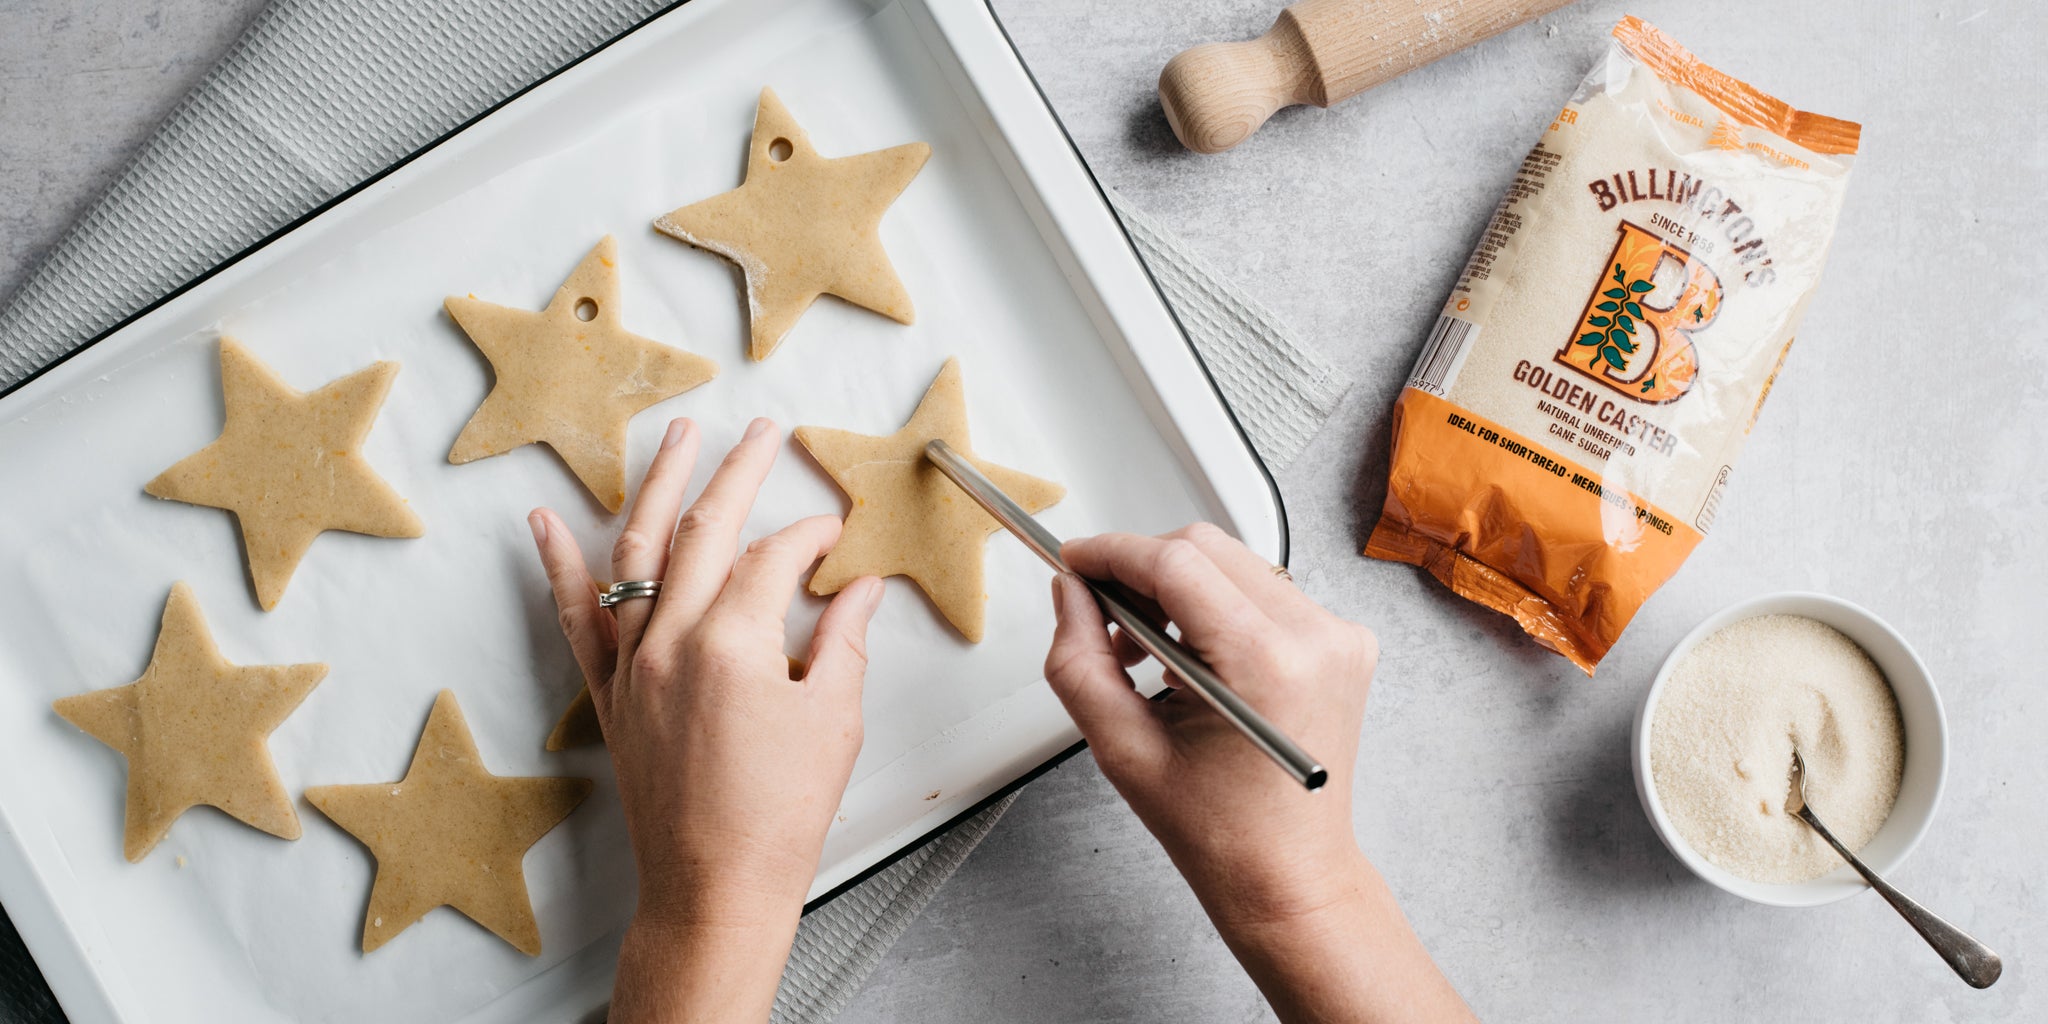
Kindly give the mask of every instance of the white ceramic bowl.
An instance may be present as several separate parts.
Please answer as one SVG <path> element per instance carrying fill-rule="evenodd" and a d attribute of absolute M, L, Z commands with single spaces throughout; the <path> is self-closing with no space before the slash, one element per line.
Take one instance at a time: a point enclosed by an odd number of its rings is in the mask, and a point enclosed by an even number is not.
<path fill-rule="evenodd" d="M 1896 695 L 1905 735 L 1905 760 L 1899 793 L 1889 817 L 1858 855 L 1868 867 L 1886 876 L 1903 862 L 1930 825 L 1939 804 L 1947 769 L 1946 724 L 1943 709 L 1929 672 L 1906 641 L 1876 615 L 1853 603 L 1819 593 L 1785 592 L 1739 602 L 1706 619 L 1681 640 L 1662 665 L 1635 718 L 1632 735 L 1636 790 L 1654 829 L 1673 854 L 1698 876 L 1728 892 L 1756 902 L 1779 906 L 1813 906 L 1831 902 L 1868 889 L 1848 865 L 1818 879 L 1798 884 L 1773 884 L 1748 881 L 1710 863 L 1690 847 L 1667 816 L 1654 788 L 1650 757 L 1652 724 L 1660 693 L 1677 665 L 1704 639 L 1733 622 L 1757 616 L 1781 613 L 1809 617 L 1830 626 L 1861 646 L 1884 675 Z"/>

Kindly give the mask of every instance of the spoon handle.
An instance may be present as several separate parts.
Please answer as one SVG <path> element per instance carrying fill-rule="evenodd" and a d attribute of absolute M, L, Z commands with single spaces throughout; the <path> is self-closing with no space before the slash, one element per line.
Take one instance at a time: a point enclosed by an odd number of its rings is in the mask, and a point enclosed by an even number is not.
<path fill-rule="evenodd" d="M 2003 962 L 1998 955 L 1980 942 L 1900 892 L 1867 867 L 1834 837 L 1808 807 L 1803 807 L 1796 813 L 1825 840 L 1881 895 L 1886 899 L 1965 982 L 1977 989 L 1987 988 L 2000 978 Z"/>

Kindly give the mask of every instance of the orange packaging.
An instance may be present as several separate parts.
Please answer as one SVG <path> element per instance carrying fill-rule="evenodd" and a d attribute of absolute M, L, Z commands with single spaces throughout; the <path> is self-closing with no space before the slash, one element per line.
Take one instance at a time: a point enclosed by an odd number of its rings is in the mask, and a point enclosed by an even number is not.
<path fill-rule="evenodd" d="M 1422 566 L 1460 595 L 1514 617 L 1529 634 L 1590 674 L 1649 595 L 1672 575 L 1711 528 L 1739 450 L 1785 357 L 1826 258 L 1861 130 L 1853 123 L 1800 111 L 1704 64 L 1655 28 L 1631 17 L 1615 26 L 1612 45 L 1524 161 L 1435 324 L 1394 410 L 1392 463 L 1385 506 L 1365 553 Z"/>

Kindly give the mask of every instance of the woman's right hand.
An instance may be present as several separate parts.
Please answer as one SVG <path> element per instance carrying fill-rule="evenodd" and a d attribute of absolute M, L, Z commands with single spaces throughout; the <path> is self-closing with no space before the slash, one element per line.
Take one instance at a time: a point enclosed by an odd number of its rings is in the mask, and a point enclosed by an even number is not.
<path fill-rule="evenodd" d="M 1181 638 L 1266 718 L 1323 762 L 1330 775 L 1324 791 L 1308 792 L 1196 697 L 1182 692 L 1157 702 L 1141 697 L 1124 669 L 1144 656 L 1127 637 L 1108 635 L 1102 613 L 1083 583 L 1069 575 L 1054 580 L 1058 625 L 1045 667 L 1047 679 L 1084 733 L 1104 773 L 1201 894 L 1213 874 L 1223 905 L 1209 908 L 1228 917 L 1284 918 L 1329 898 L 1330 865 L 1358 856 L 1351 820 L 1351 780 L 1362 716 L 1378 654 L 1372 632 L 1323 610 L 1270 564 L 1213 525 L 1201 523 L 1161 537 L 1110 534 L 1068 542 L 1061 552 L 1076 574 L 1115 581 L 1151 600 L 1181 629 Z"/>
<path fill-rule="evenodd" d="M 1156 703 L 1139 695 L 1125 669 L 1145 656 L 1127 637 L 1109 634 L 1101 610 L 1081 580 L 1067 574 L 1053 581 L 1058 626 L 1045 666 L 1048 681 L 1086 737 L 1101 769 L 1168 853 L 1241 963 L 1284 1021 L 1471 1021 L 1471 1014 L 1429 957 L 1352 833 L 1352 777 L 1363 713 L 1379 650 L 1371 631 L 1327 613 L 1269 564 L 1214 526 L 1198 524 L 1157 539 L 1116 533 L 1068 542 L 1061 553 L 1076 574 L 1119 582 L 1151 601 L 1181 630 L 1181 638 L 1272 723 L 1322 760 L 1330 779 L 1322 791 L 1308 792 L 1196 697 L 1178 692 Z"/>

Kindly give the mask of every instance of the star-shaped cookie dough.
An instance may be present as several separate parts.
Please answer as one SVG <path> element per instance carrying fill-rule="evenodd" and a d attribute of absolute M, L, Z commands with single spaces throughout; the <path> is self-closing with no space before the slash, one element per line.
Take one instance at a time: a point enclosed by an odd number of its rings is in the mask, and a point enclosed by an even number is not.
<path fill-rule="evenodd" d="M 397 783 L 311 787 L 304 795 L 316 808 L 368 847 L 378 863 L 362 934 L 362 951 L 370 953 L 438 906 L 451 906 L 530 956 L 541 953 L 541 940 L 523 875 L 523 859 L 528 849 L 579 805 L 593 788 L 587 778 L 499 777 L 486 771 L 453 691 L 442 690 L 437 697 L 405 777 Z"/>
<path fill-rule="evenodd" d="M 233 339 L 222 337 L 219 347 L 226 424 L 217 440 L 167 469 L 144 486 L 152 496 L 233 511 L 239 522 L 258 603 L 266 611 L 274 608 L 315 536 L 330 529 L 397 539 L 422 536 L 423 524 L 407 504 L 369 465 L 360 450 L 399 368 L 396 362 L 379 362 L 309 393 L 296 391 Z"/>
<path fill-rule="evenodd" d="M 607 235 L 585 257 L 540 312 L 502 306 L 470 297 L 448 297 L 444 307 L 491 363 L 496 377 L 490 392 L 459 435 L 448 456 L 451 463 L 462 464 L 542 441 L 552 448 L 609 512 L 618 512 L 625 498 L 627 424 L 632 416 L 654 404 L 697 387 L 716 376 L 717 364 L 706 358 L 630 333 L 622 325 L 616 239 Z"/>
<path fill-rule="evenodd" d="M 919 585 L 952 625 L 971 642 L 982 640 L 985 608 L 984 555 L 987 536 L 1001 528 L 998 522 L 924 457 L 924 446 L 932 439 L 944 439 L 1029 512 L 1036 513 L 1056 503 L 1066 493 L 1060 485 L 979 459 L 971 451 L 962 380 L 957 359 L 948 360 L 905 427 L 884 438 L 810 426 L 797 427 L 795 436 L 849 497 L 852 505 L 840 539 L 813 574 L 808 588 L 815 595 L 833 594 L 862 575 L 906 575 Z"/>
<path fill-rule="evenodd" d="M 843 158 L 822 158 L 772 89 L 762 89 L 745 177 L 739 188 L 668 213 L 654 222 L 656 230 L 730 259 L 743 270 L 750 313 L 750 359 L 765 360 L 819 295 L 829 293 L 908 325 L 915 319 L 912 305 L 881 244 L 878 231 L 882 215 L 926 163 L 931 148 L 922 141 Z"/>
<path fill-rule="evenodd" d="M 544 749 L 554 752 L 603 742 L 603 735 L 590 690 L 586 684 L 577 694 L 551 731 L 544 744 Z"/>
<path fill-rule="evenodd" d="M 183 811 L 200 804 L 213 806 L 253 827 L 286 839 L 298 839 L 302 829 L 267 749 L 267 736 L 293 712 L 327 672 L 327 665 L 237 666 L 221 657 L 189 586 L 175 583 L 164 610 L 152 658 L 139 680 L 128 685 L 65 698 L 54 703 L 57 714 L 125 756 L 128 762 L 124 854 L 129 862 L 139 862 L 166 834 Z"/>

